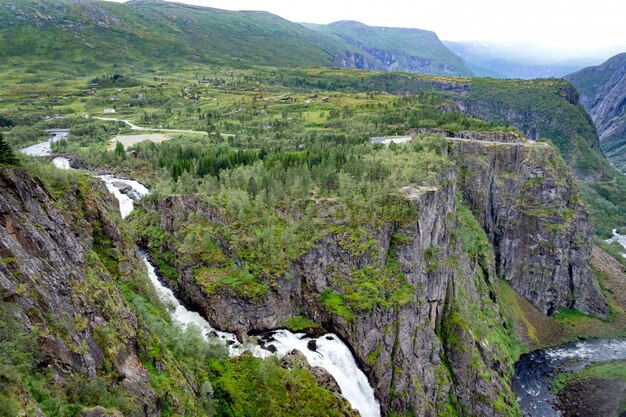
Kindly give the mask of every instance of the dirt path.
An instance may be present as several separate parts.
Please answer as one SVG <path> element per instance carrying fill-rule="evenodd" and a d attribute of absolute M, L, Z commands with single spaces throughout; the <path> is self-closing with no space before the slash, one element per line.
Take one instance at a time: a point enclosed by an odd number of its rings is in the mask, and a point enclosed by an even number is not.
<path fill-rule="evenodd" d="M 156 143 L 160 143 L 170 139 L 174 136 L 170 134 L 158 133 L 152 134 L 125 135 L 118 135 L 113 137 L 110 142 L 108 146 L 109 150 L 113 150 L 118 142 L 123 144 L 124 148 L 126 149 L 138 143 L 145 141 L 150 141 Z"/>

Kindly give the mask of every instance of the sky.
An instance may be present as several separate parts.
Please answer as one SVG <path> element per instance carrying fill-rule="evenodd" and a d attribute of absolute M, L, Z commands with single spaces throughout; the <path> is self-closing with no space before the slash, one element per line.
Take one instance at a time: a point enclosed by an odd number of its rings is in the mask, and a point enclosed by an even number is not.
<path fill-rule="evenodd" d="M 292 0 L 180 0 L 180 2 L 232 10 L 261 10 L 268 11 L 295 22 L 328 23 L 339 20 L 356 20 L 369 25 L 418 28 L 436 31 L 441 39 L 455 41 L 479 41 L 503 44 L 521 44 L 537 48 L 535 53 L 553 54 L 555 58 L 607 57 L 619 52 L 626 52 L 626 0 L 412 0 L 316 0 L 312 1 Z"/>

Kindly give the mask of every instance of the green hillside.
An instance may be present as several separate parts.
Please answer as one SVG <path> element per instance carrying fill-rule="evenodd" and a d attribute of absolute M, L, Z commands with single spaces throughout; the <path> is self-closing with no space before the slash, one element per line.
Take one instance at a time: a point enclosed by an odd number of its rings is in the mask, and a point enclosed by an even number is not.
<path fill-rule="evenodd" d="M 123 4 L 101 1 L 74 2 L 65 0 L 40 2 L 29 0 L 17 3 L 6 0 L 0 0 L 0 57 L 10 63 L 25 59 L 53 59 L 66 63 L 79 63 L 82 67 L 90 65 L 99 66 L 109 63 L 144 67 L 154 64 L 180 64 L 182 59 L 190 61 L 216 64 L 292 66 L 332 66 L 334 57 L 344 53 L 344 47 L 340 42 L 268 13 L 260 12 L 236 12 L 155 1 L 138 0 Z"/>
<path fill-rule="evenodd" d="M 336 36 L 348 44 L 373 58 L 378 64 L 376 69 L 381 69 L 389 71 L 399 71 L 438 75 L 474 75 L 464 61 L 445 46 L 434 32 L 416 29 L 385 27 L 372 27 L 355 21 L 340 21 L 326 25 L 305 25 L 320 32 Z"/>
<path fill-rule="evenodd" d="M 152 0 L 135 0 L 123 4 L 96 0 L 76 2 L 71 0 L 25 1 L 0 0 L 0 57 L 7 66 L 28 60 L 30 72 L 45 65 L 45 70 L 51 70 L 50 65 L 37 62 L 54 59 L 57 64 L 55 70 L 72 74 L 83 73 L 112 64 L 121 68 L 131 67 L 150 68 L 157 65 L 180 66 L 187 62 L 240 67 L 256 66 L 301 67 L 335 67 L 417 72 L 430 74 L 471 75 L 470 71 L 461 60 L 442 44 L 434 33 L 417 29 L 371 28 L 361 24 L 338 23 L 313 30 L 266 12 L 231 11 Z"/>
<path fill-rule="evenodd" d="M 582 195 L 588 206 L 594 224 L 601 236 L 610 237 L 612 228 L 625 223 L 626 215 L 626 177 L 612 167 L 602 153 L 597 134 L 592 121 L 579 101 L 578 93 L 568 81 L 556 79 L 519 80 L 428 76 L 402 73 L 388 73 L 323 69 L 293 70 L 281 74 L 274 82 L 289 88 L 304 91 L 318 90 L 325 91 L 333 90 L 363 92 L 384 92 L 395 94 L 437 93 L 446 96 L 451 102 L 445 111 L 470 115 L 491 122 L 514 127 L 525 133 L 529 138 L 537 140 L 549 140 L 555 144 L 579 180 Z M 431 127 L 428 120 L 414 119 L 412 128 Z M 389 134 L 405 134 L 389 126 Z"/>

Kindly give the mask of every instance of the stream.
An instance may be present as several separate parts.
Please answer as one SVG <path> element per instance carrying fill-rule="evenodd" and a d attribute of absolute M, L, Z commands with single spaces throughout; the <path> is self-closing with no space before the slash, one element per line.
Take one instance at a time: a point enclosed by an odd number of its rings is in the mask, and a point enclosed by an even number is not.
<path fill-rule="evenodd" d="M 590 340 L 563 344 L 552 348 L 530 352 L 521 356 L 515 365 L 515 375 L 513 379 L 513 387 L 524 416 L 531 417 L 557 417 L 561 415 L 560 411 L 556 408 L 556 396 L 549 390 L 557 373 L 567 373 L 579 371 L 591 364 L 605 362 L 613 360 L 626 360 L 626 340 Z M 617 234 L 617 230 L 613 230 L 614 236 L 606 242 L 616 241 L 626 248 L 626 236 Z"/>
<path fill-rule="evenodd" d="M 312 338 L 302 333 L 293 333 L 287 330 L 275 330 L 261 335 L 260 339 L 268 344 L 273 344 L 277 351 L 273 353 L 255 343 L 240 343 L 234 334 L 215 330 L 200 314 L 189 310 L 181 304 L 170 289 L 163 285 L 154 266 L 145 252 L 141 251 L 142 259 L 147 269 L 149 278 L 154 287 L 159 300 L 166 306 L 174 322 L 183 329 L 190 325 L 196 326 L 208 343 L 225 343 L 231 357 L 237 356 L 248 350 L 256 357 L 264 358 L 273 355 L 283 356 L 296 349 L 305 355 L 310 366 L 323 368 L 333 376 L 340 388 L 343 396 L 362 417 L 380 417 L 380 406 L 366 376 L 359 368 L 350 350 L 340 338 L 333 334 L 327 334 L 317 338 Z M 98 177 L 104 182 L 109 192 L 113 194 L 119 202 L 120 213 L 123 219 L 133 211 L 135 201 L 148 194 L 149 190 L 142 184 L 136 181 L 117 178 L 110 175 L 103 175 Z M 71 169 L 69 159 L 58 157 L 51 162 L 60 169 Z M 316 347 L 315 351 L 308 349 L 308 343 L 315 339 Z"/>
<path fill-rule="evenodd" d="M 517 396 L 518 402 L 525 416 L 532 417 L 554 417 L 562 415 L 555 406 L 557 400 L 549 389 L 557 373 L 566 373 L 579 371 L 591 364 L 615 360 L 626 360 L 626 340 L 590 340 L 586 341 L 568 343 L 552 348 L 535 351 L 522 355 L 515 365 L 515 375 L 513 379 L 513 387 Z"/>
<path fill-rule="evenodd" d="M 21 148 L 21 152 L 27 155 L 34 156 L 48 156 L 52 154 L 51 148 L 51 144 L 59 141 L 67 137 L 69 133 L 69 129 L 53 129 L 46 132 L 52 136 L 47 140 L 25 148 Z"/>

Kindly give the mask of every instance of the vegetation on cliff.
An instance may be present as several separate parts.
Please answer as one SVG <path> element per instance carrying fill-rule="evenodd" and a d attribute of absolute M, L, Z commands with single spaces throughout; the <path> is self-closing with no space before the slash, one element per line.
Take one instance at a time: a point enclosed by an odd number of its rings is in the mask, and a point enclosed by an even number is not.
<path fill-rule="evenodd" d="M 27 52 L 24 46 L 37 32 L 36 28 L 21 27 L 10 40 L 27 58 L 2 65 L 0 128 L 12 146 L 21 147 L 44 139 L 48 128 L 70 128 L 68 139 L 53 145 L 54 151 L 70 154 L 74 166 L 136 178 L 152 188 L 123 226 L 105 192 L 85 175 L 65 172 L 21 156 L 22 165 L 46 187 L 50 199 L 41 210 L 56 209 L 65 220 L 62 236 L 74 237 L 87 254 L 73 265 L 85 281 L 64 286 L 77 298 L 99 307 L 105 322 L 94 320 L 80 308 L 60 320 L 23 321 L 34 311 L 15 301 L 40 299 L 24 282 L 56 274 L 23 272 L 16 251 L 2 251 L 0 270 L 15 286 L 2 300 L 0 336 L 1 368 L 13 371 L 0 381 L 0 399 L 10 415 L 40 407 L 48 416 L 73 416 L 98 405 L 133 416 L 156 404 L 161 415 L 351 415 L 340 398 L 315 383 L 306 369 L 287 370 L 274 360 L 226 359 L 223 347 L 207 345 L 193 328 L 181 335 L 151 291 L 134 249 L 134 240 L 148 248 L 162 276 L 182 299 L 232 331 L 281 327 L 318 332 L 322 326 L 346 339 L 372 383 L 387 415 L 520 415 L 509 382 L 515 357 L 525 349 L 575 337 L 623 334 L 623 305 L 619 269 L 607 272 L 594 262 L 595 274 L 612 310 L 605 321 L 569 311 L 548 319 L 497 277 L 504 258 L 500 229 L 490 227 L 470 197 L 487 194 L 504 202 L 500 207 L 519 224 L 506 230 L 531 230 L 524 247 L 537 256 L 520 259 L 538 277 L 558 262 L 571 276 L 578 266 L 566 267 L 571 259 L 584 259 L 591 244 L 579 238 L 593 234 L 580 206 L 575 184 L 558 152 L 575 172 L 598 234 L 605 236 L 624 219 L 626 184 L 601 157 L 594 130 L 569 83 L 557 80 L 505 81 L 325 69 L 261 68 L 258 64 L 330 65 L 330 55 L 309 51 L 310 41 L 303 29 L 263 14 L 232 15 L 205 9 L 191 31 L 217 16 L 219 25 L 250 24 L 250 37 L 261 33 L 254 22 L 271 22 L 289 45 L 238 49 L 229 68 L 200 64 L 207 56 L 173 69 L 168 63 L 149 60 L 143 68 L 114 62 L 121 50 L 131 58 L 153 55 L 174 59 L 207 40 L 166 24 L 156 42 L 145 43 L 144 33 L 127 50 L 116 36 L 96 50 L 113 59 L 110 66 L 99 61 L 100 74 L 81 64 L 63 71 L 33 63 L 55 48 Z M 65 343 L 72 355 L 83 357 L 97 346 L 103 356 L 93 355 L 96 369 L 68 369 L 39 356 L 46 331 Z M 99 2 L 95 8 L 63 1 L 64 15 L 77 15 L 95 35 L 116 23 L 118 5 Z M 156 2 L 132 2 L 137 14 L 119 23 L 124 31 L 143 26 L 143 17 L 160 20 L 168 11 L 187 17 L 188 9 Z M 161 132 L 163 143 L 144 142 L 129 147 L 112 136 L 136 133 L 123 119 L 150 129 L 194 129 L 196 133 Z M 503 164 L 493 178 L 475 170 L 476 188 L 461 189 L 472 172 L 453 149 L 487 167 Z M 146 379 L 129 388 L 121 357 L 131 351 Z M 552 312 L 587 301 L 565 290 Z M 84 45 L 69 44 L 60 59 L 66 63 L 83 54 Z M 405 145 L 372 143 L 394 135 L 420 137 Z M 452 146 L 446 136 L 464 136 L 475 149 Z M 52 31 L 48 42 L 63 42 L 69 35 L 61 29 Z M 528 284 L 525 289 L 537 305 L 541 286 Z M 1 2 L 0 18 L 6 20 L 11 6 Z M 562 257 L 543 264 L 538 258 L 555 253 Z M 491 142 L 476 141 L 476 133 L 491 137 Z M 114 121 L 82 117 L 106 114 Z M 31 218 L 37 232 L 49 230 Z M 74 343 L 68 334 L 94 344 Z M 556 145 L 530 143 L 525 136 Z M 56 9 L 45 10 L 63 23 Z M 557 285 L 545 280 L 547 294 Z M 525 194 L 508 201 L 519 190 Z M 11 219 L 27 224 L 16 214 Z"/>

